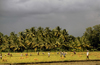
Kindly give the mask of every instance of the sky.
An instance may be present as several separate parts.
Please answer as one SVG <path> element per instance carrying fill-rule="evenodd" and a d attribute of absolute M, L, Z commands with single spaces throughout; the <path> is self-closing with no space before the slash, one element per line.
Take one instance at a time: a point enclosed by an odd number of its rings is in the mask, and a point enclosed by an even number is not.
<path fill-rule="evenodd" d="M 4 34 L 5 35 L 10 35 L 11 32 L 16 32 L 14 33 L 18 34 L 18 32 L 24 31 L 26 29 L 30 29 L 32 27 L 37 27 L 37 28 L 41 26 L 41 27 L 46 28 L 44 27 L 48 27 L 52 29 L 53 29 L 58 26 L 61 27 L 62 31 L 64 29 L 68 30 L 68 34 L 71 35 L 76 36 L 74 37 L 80 36 L 84 35 L 83 34 L 86 30 L 86 28 L 95 26 L 96 25 L 100 24 L 100 0 L 0 0 L 0 32 Z"/>

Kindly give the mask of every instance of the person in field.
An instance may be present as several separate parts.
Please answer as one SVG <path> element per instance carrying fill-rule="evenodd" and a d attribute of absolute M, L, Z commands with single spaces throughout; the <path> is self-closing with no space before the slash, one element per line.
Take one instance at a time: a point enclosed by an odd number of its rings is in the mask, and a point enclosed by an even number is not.
<path fill-rule="evenodd" d="M 56 53 L 59 54 L 59 52 Z"/>
<path fill-rule="evenodd" d="M 63 51 L 63 57 L 65 57 L 65 53 Z"/>
<path fill-rule="evenodd" d="M 5 55 L 6 57 L 6 54 Z"/>
<path fill-rule="evenodd" d="M 87 49 L 87 55 L 86 53 L 87 57 L 86 59 L 89 59 L 89 51 Z"/>
<path fill-rule="evenodd" d="M 39 55 L 39 52 L 37 52 L 37 55 Z"/>
<path fill-rule="evenodd" d="M 48 52 L 48 57 L 50 57 L 50 52 Z"/>
<path fill-rule="evenodd" d="M 74 49 L 74 54 L 76 54 L 75 50 Z"/>
<path fill-rule="evenodd" d="M 28 53 L 24 54 L 27 56 L 28 56 Z"/>
<path fill-rule="evenodd" d="M 41 53 L 44 55 L 44 52 Z"/>
<path fill-rule="evenodd" d="M 32 56 L 32 54 L 29 55 Z"/>
<path fill-rule="evenodd" d="M 2 54 L 1 52 L 0 57 L 2 60 Z"/>
<path fill-rule="evenodd" d="M 62 52 L 60 50 L 60 57 L 62 57 Z"/>
<path fill-rule="evenodd" d="M 23 56 L 22 52 L 21 54 L 21 58 Z"/>
<path fill-rule="evenodd" d="M 12 57 L 12 54 L 10 54 L 10 57 Z"/>
<path fill-rule="evenodd" d="M 10 55 L 9 51 L 8 54 L 9 55 Z"/>
<path fill-rule="evenodd" d="M 62 57 L 63 53 L 64 52 L 60 52 L 60 57 Z"/>

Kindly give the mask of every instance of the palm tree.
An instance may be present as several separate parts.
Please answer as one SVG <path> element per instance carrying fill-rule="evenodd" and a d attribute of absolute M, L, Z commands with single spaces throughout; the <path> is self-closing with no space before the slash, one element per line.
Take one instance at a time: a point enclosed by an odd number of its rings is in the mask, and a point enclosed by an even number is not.
<path fill-rule="evenodd" d="M 60 49 L 64 49 L 64 45 L 65 47 L 66 45 L 64 41 L 64 39 L 60 38 L 58 40 L 60 47 Z"/>
<path fill-rule="evenodd" d="M 86 39 L 85 36 L 82 36 L 80 39 L 81 46 L 83 49 L 83 51 L 87 49 L 87 48 L 91 48 L 92 47 L 89 41 L 89 40 Z"/>
<path fill-rule="evenodd" d="M 19 41 L 17 36 L 18 35 L 13 32 L 11 32 L 9 37 L 11 45 L 10 46 L 10 50 L 15 52 L 16 50 L 20 50 L 19 45 Z"/>
<path fill-rule="evenodd" d="M 34 42 L 34 46 L 33 47 L 35 50 L 36 52 L 38 50 L 40 46 L 40 42 L 38 37 L 36 37 Z"/>
<path fill-rule="evenodd" d="M 30 34 L 30 30 L 28 29 L 26 29 L 24 33 L 26 33 L 22 35 L 26 36 L 24 38 L 24 42 L 25 48 L 27 51 L 28 54 L 28 50 L 31 43 L 30 40 L 31 39 Z"/>
<path fill-rule="evenodd" d="M 19 32 L 19 37 L 18 37 L 20 48 L 21 51 L 24 51 L 25 47 L 26 49 L 25 43 L 26 39 L 25 41 L 26 35 L 26 34 L 22 32 Z"/>
<path fill-rule="evenodd" d="M 3 43 L 3 35 L 0 31 L 0 48 L 1 50 L 1 46 Z"/>
<path fill-rule="evenodd" d="M 61 33 L 61 29 L 58 25 L 55 30 L 56 31 L 56 35 L 57 39 L 60 37 Z"/>
<path fill-rule="evenodd" d="M 10 49 L 10 43 L 9 38 L 6 34 L 3 38 L 3 44 L 1 46 L 1 51 L 5 51 L 5 50 L 9 49 L 8 52 Z"/>

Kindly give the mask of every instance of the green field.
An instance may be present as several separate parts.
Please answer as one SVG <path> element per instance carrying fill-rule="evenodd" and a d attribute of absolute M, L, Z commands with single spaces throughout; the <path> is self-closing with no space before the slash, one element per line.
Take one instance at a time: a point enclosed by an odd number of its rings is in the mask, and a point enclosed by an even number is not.
<path fill-rule="evenodd" d="M 12 57 L 8 56 L 8 55 L 6 56 L 4 55 L 8 53 L 2 53 L 2 57 L 3 55 L 2 60 L 0 58 L 0 63 L 25 63 L 29 62 L 27 63 L 32 62 L 43 62 L 56 61 L 65 61 L 78 60 L 86 60 L 86 52 L 76 52 L 76 54 L 75 56 L 73 52 L 67 52 L 65 59 L 64 57 L 60 57 L 60 54 L 57 54 L 57 52 L 50 52 L 50 57 L 48 57 L 48 52 L 45 52 L 44 56 L 41 51 L 38 56 L 37 53 L 38 52 L 32 52 L 28 52 L 28 56 L 25 56 L 25 53 L 22 53 L 23 55 L 21 58 L 21 53 L 10 53 L 12 54 Z M 89 52 L 89 59 L 92 60 L 96 60 L 94 59 L 99 60 L 100 60 L 100 52 Z M 6 61 L 8 62 L 4 61 L 1 61 L 4 59 L 8 60 Z M 31 56 L 30 57 L 30 53 L 33 55 Z"/>

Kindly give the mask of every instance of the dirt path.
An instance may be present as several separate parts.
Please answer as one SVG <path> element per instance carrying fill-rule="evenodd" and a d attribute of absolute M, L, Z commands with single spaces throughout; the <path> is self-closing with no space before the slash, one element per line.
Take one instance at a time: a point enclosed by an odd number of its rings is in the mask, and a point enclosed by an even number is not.
<path fill-rule="evenodd" d="M 53 63 L 45 63 L 33 64 L 10 64 L 13 65 L 100 65 L 100 61 L 86 61 L 84 62 L 65 62 Z M 0 64 L 1 65 L 11 65 L 9 64 Z"/>
<path fill-rule="evenodd" d="M 29 65 L 100 65 L 100 61 L 88 61 L 86 62 L 67 62 L 55 63 L 47 63 L 35 64 L 26 64 Z"/>

